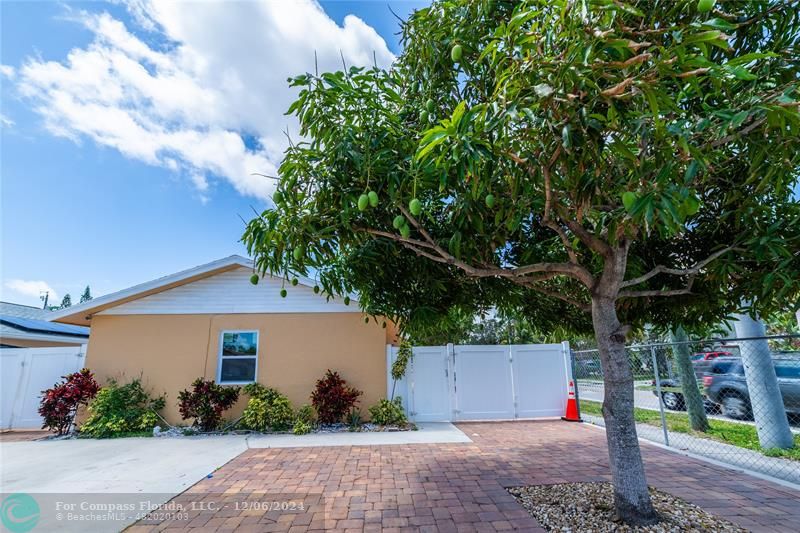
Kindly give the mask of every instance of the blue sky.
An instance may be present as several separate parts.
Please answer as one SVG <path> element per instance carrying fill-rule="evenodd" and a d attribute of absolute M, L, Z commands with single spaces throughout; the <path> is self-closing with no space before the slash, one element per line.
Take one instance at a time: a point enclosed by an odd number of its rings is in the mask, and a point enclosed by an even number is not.
<path fill-rule="evenodd" d="M 2 300 L 40 306 L 39 293 L 48 288 L 60 298 L 69 292 L 75 301 L 87 283 L 97 296 L 231 254 L 245 252 L 238 239 L 252 208 L 264 209 L 271 185 L 251 172 L 273 172 L 283 148 L 283 130 L 295 126 L 291 118 L 282 114 L 293 96 L 285 84 L 286 76 L 312 69 L 315 49 L 323 69 L 338 68 L 340 50 L 353 65 L 371 59 L 374 51 L 385 66 L 399 50 L 398 25 L 388 6 L 403 17 L 425 3 L 407 2 L 299 2 L 251 1 L 221 5 L 211 2 L 153 7 L 148 0 L 137 0 L 127 4 L 2 1 L 0 36 L 1 146 Z"/>

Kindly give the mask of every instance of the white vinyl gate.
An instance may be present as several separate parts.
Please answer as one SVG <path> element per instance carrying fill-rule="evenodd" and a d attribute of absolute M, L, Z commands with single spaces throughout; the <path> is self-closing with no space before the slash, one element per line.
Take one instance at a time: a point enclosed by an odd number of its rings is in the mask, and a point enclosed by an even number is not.
<path fill-rule="evenodd" d="M 472 420 L 496 420 L 561 416 L 565 413 L 569 382 L 571 375 L 568 342 L 558 344 L 522 345 L 451 345 L 435 347 L 415 347 L 404 378 L 394 384 L 390 374 L 387 375 L 388 393 L 401 396 L 410 418 L 417 422 Z M 387 367 L 389 371 L 398 351 L 396 347 L 388 346 L 387 351 Z"/>
<path fill-rule="evenodd" d="M 74 347 L 33 348 L 0 348 L 0 429 L 41 429 L 42 420 L 38 413 L 41 392 L 60 381 L 62 376 L 78 371 L 83 368 L 85 357 L 85 345 Z"/>

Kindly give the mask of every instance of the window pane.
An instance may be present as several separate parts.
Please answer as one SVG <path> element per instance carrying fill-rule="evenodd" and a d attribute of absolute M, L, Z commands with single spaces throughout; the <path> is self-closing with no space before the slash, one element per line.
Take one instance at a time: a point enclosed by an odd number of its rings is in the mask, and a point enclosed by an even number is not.
<path fill-rule="evenodd" d="M 222 355 L 256 355 L 257 351 L 256 332 L 243 332 L 239 333 L 224 333 L 223 338 Z"/>
<path fill-rule="evenodd" d="M 220 383 L 231 382 L 251 382 L 255 381 L 256 358 L 228 358 L 221 361 L 221 368 Z"/>
<path fill-rule="evenodd" d="M 777 364 L 775 368 L 777 377 L 781 378 L 796 379 L 800 379 L 800 360 L 796 364 L 793 362 L 782 362 Z"/>

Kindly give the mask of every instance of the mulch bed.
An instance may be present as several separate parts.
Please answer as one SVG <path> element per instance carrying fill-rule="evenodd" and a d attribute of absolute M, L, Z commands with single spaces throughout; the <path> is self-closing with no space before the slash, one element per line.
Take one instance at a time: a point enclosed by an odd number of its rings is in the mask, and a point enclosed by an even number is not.
<path fill-rule="evenodd" d="M 642 527 L 632 527 L 625 524 L 613 521 L 613 491 L 611 483 L 569 483 L 563 484 L 541 485 L 509 488 L 508 490 L 517 500 L 547 531 L 570 532 L 680 532 L 692 531 L 701 532 L 744 532 L 748 531 L 725 520 L 706 512 L 702 508 L 666 493 L 650 488 L 651 498 L 656 509 L 662 517 L 662 521 L 652 526 Z"/>

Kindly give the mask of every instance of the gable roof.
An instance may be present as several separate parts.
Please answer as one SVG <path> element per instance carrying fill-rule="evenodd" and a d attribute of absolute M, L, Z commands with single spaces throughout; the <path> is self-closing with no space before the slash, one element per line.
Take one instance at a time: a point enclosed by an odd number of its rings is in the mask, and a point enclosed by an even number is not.
<path fill-rule="evenodd" d="M 50 312 L 50 311 L 37 307 L 14 303 L 10 302 L 0 301 L 0 315 L 10 316 L 40 320 L 46 320 Z"/>
<path fill-rule="evenodd" d="M 92 316 L 105 310 L 136 300 L 172 289 L 226 272 L 243 268 L 252 269 L 254 263 L 250 259 L 237 255 L 232 255 L 227 257 L 150 281 L 67 308 L 49 313 L 47 318 L 53 321 L 78 325 L 89 325 Z M 314 281 L 305 277 L 297 276 L 299 283 L 310 288 L 315 285 Z"/>
<path fill-rule="evenodd" d="M 65 335 L 87 338 L 89 337 L 89 328 L 85 327 L 66 324 L 54 323 L 50 321 L 26 318 L 4 315 L 0 315 L 0 324 L 7 326 L 12 329 L 31 333 Z"/>

